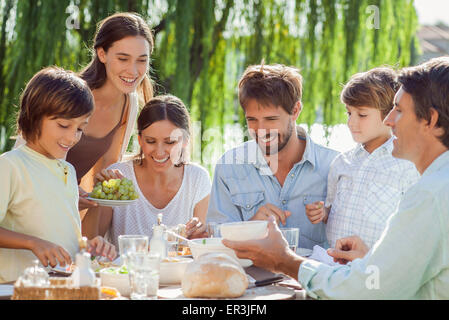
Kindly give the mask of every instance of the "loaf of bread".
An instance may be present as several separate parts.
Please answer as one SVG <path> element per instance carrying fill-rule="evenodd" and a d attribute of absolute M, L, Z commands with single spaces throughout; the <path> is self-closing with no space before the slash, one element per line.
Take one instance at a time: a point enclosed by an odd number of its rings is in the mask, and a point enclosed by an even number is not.
<path fill-rule="evenodd" d="M 208 253 L 202 255 L 197 259 L 188 265 L 186 269 L 181 283 L 184 296 L 190 298 L 198 297 L 199 298 L 235 298 L 243 295 L 248 286 L 248 280 L 245 272 L 238 262 L 238 261 L 223 253 Z"/>

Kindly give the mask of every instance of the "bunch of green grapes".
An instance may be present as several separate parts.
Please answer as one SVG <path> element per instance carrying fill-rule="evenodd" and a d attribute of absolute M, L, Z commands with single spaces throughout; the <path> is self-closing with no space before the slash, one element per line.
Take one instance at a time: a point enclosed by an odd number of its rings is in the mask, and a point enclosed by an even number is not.
<path fill-rule="evenodd" d="M 131 180 L 125 178 L 123 179 L 114 179 L 106 180 L 102 182 L 98 182 L 95 186 L 93 190 L 90 194 L 90 197 L 99 199 L 112 200 L 134 200 L 139 197 L 135 189 Z"/>

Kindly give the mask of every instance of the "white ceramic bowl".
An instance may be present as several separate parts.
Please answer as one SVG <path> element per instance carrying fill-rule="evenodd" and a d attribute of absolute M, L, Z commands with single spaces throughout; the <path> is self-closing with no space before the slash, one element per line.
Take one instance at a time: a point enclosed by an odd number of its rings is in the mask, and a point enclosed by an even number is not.
<path fill-rule="evenodd" d="M 108 269 L 113 269 L 111 268 L 104 268 L 99 271 L 99 273 L 101 281 L 101 285 L 107 287 L 111 287 L 115 288 L 119 291 L 122 296 L 129 296 L 131 292 L 130 284 L 129 279 L 129 274 L 124 274 L 107 272 Z M 115 268 L 119 270 L 119 267 Z"/>
<path fill-rule="evenodd" d="M 189 242 L 189 246 L 191 250 L 193 258 L 196 259 L 203 254 L 211 252 L 219 252 L 224 253 L 235 259 L 239 262 L 242 267 L 248 267 L 252 265 L 252 261 L 248 259 L 238 259 L 233 249 L 227 247 L 222 244 L 222 238 L 202 238 L 200 239 L 195 239 Z"/>
<path fill-rule="evenodd" d="M 267 232 L 267 221 L 246 221 L 226 223 L 220 225 L 220 229 L 221 235 L 224 239 L 235 241 L 243 241 L 260 239 L 265 237 Z"/>
<path fill-rule="evenodd" d="M 177 261 L 164 262 L 163 260 L 160 264 L 160 274 L 159 283 L 162 285 L 178 284 L 181 283 L 182 278 L 186 269 L 187 265 L 193 261 L 193 259 L 188 257 L 174 257 L 176 258 L 169 258 Z"/>

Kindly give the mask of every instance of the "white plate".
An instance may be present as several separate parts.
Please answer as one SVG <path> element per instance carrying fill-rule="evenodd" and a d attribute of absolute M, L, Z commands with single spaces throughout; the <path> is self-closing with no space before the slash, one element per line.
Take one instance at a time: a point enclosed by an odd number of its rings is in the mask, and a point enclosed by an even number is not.
<path fill-rule="evenodd" d="M 126 206 L 136 202 L 139 199 L 131 200 L 111 200 L 99 199 L 95 198 L 87 197 L 88 200 L 94 201 L 98 203 L 98 204 L 102 206 L 113 207 Z"/>
<path fill-rule="evenodd" d="M 217 300 L 221 299 L 234 300 L 282 300 L 293 299 L 295 296 L 295 290 L 290 288 L 278 286 L 265 286 L 250 288 L 248 288 L 242 296 L 237 298 L 186 298 L 183 294 L 182 287 L 176 286 L 170 286 L 163 288 L 159 288 L 158 293 L 158 297 L 164 299 L 189 300 L 211 300 L 209 299 Z"/>

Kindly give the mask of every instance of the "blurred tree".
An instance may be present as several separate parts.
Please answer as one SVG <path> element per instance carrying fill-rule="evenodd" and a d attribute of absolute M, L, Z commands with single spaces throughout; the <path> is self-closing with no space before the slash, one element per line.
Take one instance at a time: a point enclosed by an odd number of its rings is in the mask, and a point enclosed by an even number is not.
<path fill-rule="evenodd" d="M 14 134 L 14 121 L 19 96 L 26 83 L 34 73 L 43 67 L 55 64 L 78 72 L 90 59 L 89 49 L 98 21 L 117 11 L 134 11 L 143 15 L 155 32 L 156 44 L 150 72 L 155 82 L 157 93 L 169 93 L 179 96 L 189 107 L 193 120 L 201 124 L 196 130 L 196 160 L 206 162 L 205 158 L 223 151 L 225 129 L 235 124 L 244 125 L 244 119 L 237 100 L 237 85 L 239 77 L 248 65 L 260 63 L 263 58 L 266 64 L 280 63 L 299 67 L 304 77 L 303 112 L 299 121 L 311 124 L 318 122 L 328 126 L 345 121 L 345 111 L 339 100 L 340 89 L 352 74 L 380 65 L 406 66 L 412 64 L 416 45 L 417 18 L 412 0 L 179 0 L 0 0 L 0 132 L 4 135 L 0 142 L 0 152 L 9 150 L 15 142 L 8 137 Z"/>

